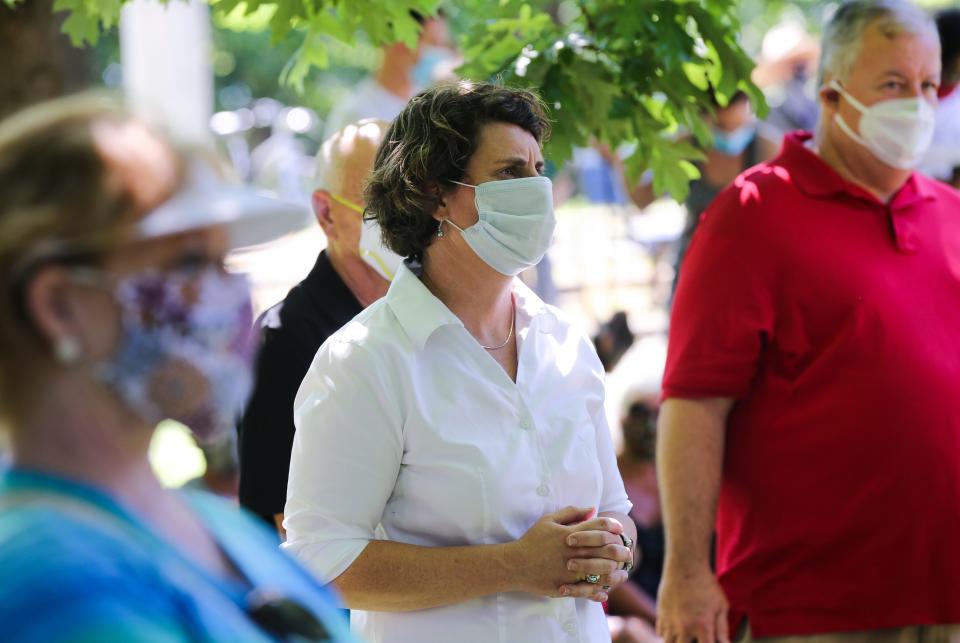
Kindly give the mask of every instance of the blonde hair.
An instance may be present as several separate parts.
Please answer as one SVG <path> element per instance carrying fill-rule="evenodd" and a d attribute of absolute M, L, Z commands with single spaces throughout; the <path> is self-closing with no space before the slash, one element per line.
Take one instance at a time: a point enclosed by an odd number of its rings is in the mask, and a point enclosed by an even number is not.
<path fill-rule="evenodd" d="M 94 130 L 99 124 L 136 122 L 113 96 L 101 94 L 82 94 L 34 105 L 0 122 L 0 288 L 5 304 L 0 306 L 0 416 L 16 416 L 35 392 L 39 364 L 49 363 L 50 349 L 30 324 L 24 303 L 25 285 L 36 266 L 46 260 L 92 260 L 126 233 L 137 214 L 134 199 L 112 174 L 97 145 Z"/>

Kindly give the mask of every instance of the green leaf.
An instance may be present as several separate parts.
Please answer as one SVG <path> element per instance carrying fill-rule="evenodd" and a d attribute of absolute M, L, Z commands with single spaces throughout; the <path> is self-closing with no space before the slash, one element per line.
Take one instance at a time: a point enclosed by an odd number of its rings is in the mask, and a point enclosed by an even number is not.
<path fill-rule="evenodd" d="M 55 0 L 53 7 L 53 12 L 68 11 L 69 15 L 63 24 L 63 30 L 70 39 L 72 45 L 78 47 L 88 44 L 96 44 L 100 34 L 100 26 L 99 15 L 88 11 L 83 0 Z"/>
<path fill-rule="evenodd" d="M 281 75 L 281 82 L 293 87 L 301 94 L 304 90 L 304 84 L 312 67 L 325 68 L 328 64 L 329 60 L 322 34 L 310 33 L 305 37 L 301 46 L 288 63 Z"/>
<path fill-rule="evenodd" d="M 654 169 L 654 179 L 653 184 L 654 192 L 659 196 L 668 194 L 681 203 L 689 193 L 689 182 L 699 177 L 700 173 L 691 160 L 703 160 L 703 154 L 689 143 L 685 142 L 658 139 L 651 148 L 650 164 Z"/>

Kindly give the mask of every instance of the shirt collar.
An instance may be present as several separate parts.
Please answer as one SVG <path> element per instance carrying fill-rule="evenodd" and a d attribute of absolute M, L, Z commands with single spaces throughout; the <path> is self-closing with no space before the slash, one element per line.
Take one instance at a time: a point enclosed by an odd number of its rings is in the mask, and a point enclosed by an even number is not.
<path fill-rule="evenodd" d="M 772 162 L 776 172 L 777 166 L 787 171 L 795 185 L 802 191 L 815 198 L 828 197 L 843 193 L 880 203 L 875 197 L 865 190 L 845 180 L 841 175 L 806 144 L 812 137 L 812 133 L 797 131 L 786 134 L 779 157 Z M 936 198 L 934 192 L 926 182 L 914 171 L 891 201 L 891 207 L 896 208 L 908 207 L 919 201 Z"/>
<path fill-rule="evenodd" d="M 336 319 L 351 319 L 364 309 L 362 305 L 337 272 L 330 260 L 325 249 L 319 255 L 314 267 L 303 281 L 307 293 L 316 309 L 328 312 Z"/>
<path fill-rule="evenodd" d="M 532 324 L 535 318 L 538 322 L 540 331 L 547 333 L 554 331 L 556 319 L 547 306 L 530 288 L 519 279 L 515 279 L 513 283 L 513 291 L 515 304 L 517 312 L 517 319 L 518 333 Z"/>
<path fill-rule="evenodd" d="M 398 271 L 386 295 L 387 304 L 396 316 L 402 328 L 418 349 L 422 350 L 430 336 L 441 327 L 450 325 L 463 326 L 462 321 L 455 315 L 435 296 L 426 287 L 408 263 L 404 262 Z M 543 317 L 542 332 L 551 332 L 553 328 L 553 318 L 546 305 L 537 295 L 518 279 L 513 281 L 513 291 L 517 312 L 517 322 L 519 329 L 529 325 L 534 318 Z"/>
<path fill-rule="evenodd" d="M 406 262 L 401 265 L 388 290 L 386 297 L 387 304 L 394 313 L 403 329 L 418 348 L 422 350 L 431 335 L 439 328 L 448 325 L 462 325 L 462 323 L 443 303 L 430 292 Z"/>

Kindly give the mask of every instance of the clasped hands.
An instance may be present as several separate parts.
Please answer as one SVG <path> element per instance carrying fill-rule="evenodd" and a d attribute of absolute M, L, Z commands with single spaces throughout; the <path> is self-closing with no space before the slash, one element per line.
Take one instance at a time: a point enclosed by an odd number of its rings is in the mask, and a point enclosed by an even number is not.
<path fill-rule="evenodd" d="M 595 517 L 595 509 L 570 507 L 544 516 L 532 526 L 524 536 L 515 543 L 518 549 L 518 570 L 523 590 L 544 596 L 585 598 L 599 602 L 607 601 L 609 591 L 627 580 L 628 573 L 623 570 L 625 563 L 633 561 L 633 552 L 625 546 L 620 536 L 624 525 L 612 517 Z M 596 584 L 584 580 L 590 575 L 600 576 Z"/>

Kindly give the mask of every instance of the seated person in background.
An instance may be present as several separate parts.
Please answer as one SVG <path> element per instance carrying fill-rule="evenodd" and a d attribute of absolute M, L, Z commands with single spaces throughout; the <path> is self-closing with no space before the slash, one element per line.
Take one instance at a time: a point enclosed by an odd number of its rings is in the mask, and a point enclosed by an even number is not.
<path fill-rule="evenodd" d="M 384 295 L 401 258 L 381 245 L 379 229 L 374 221 L 363 223 L 363 187 L 372 169 L 375 154 L 387 126 L 385 122 L 371 119 L 348 125 L 328 139 L 318 151 L 312 209 L 327 239 L 327 248 L 320 253 L 315 266 L 305 279 L 291 290 L 285 300 L 263 313 L 258 324 L 262 339 L 256 366 L 256 383 L 239 426 L 240 503 L 281 532 L 291 452 L 295 430 L 293 412 L 295 396 L 315 354 L 327 338 L 370 304 Z"/>
<path fill-rule="evenodd" d="M 0 123 L 0 286 L 5 305 L 0 306 L 0 415 L 11 430 L 13 464 L 0 478 L 0 611 L 4 641 L 205 641 L 352 640 L 330 595 L 294 561 L 277 550 L 277 537 L 228 503 L 207 493 L 163 489 L 146 457 L 156 423 L 171 418 L 189 426 L 202 442 L 231 429 L 232 418 L 251 374 L 247 358 L 251 304 L 245 279 L 224 270 L 225 255 L 234 247 L 267 241 L 266 232 L 290 232 L 303 216 L 299 210 L 221 183 L 211 168 L 178 152 L 163 138 L 104 99 L 74 97 L 29 108 Z"/>
<path fill-rule="evenodd" d="M 656 438 L 657 404 L 655 396 L 638 399 L 631 404 L 622 423 L 624 442 L 623 451 L 617 462 L 629 498 L 633 506 L 630 515 L 637 527 L 637 544 L 644 554 L 628 581 L 610 593 L 609 611 L 613 615 L 640 617 L 652 626 L 656 620 L 656 597 L 662 571 L 664 556 L 664 538 L 659 496 L 654 459 Z"/>

